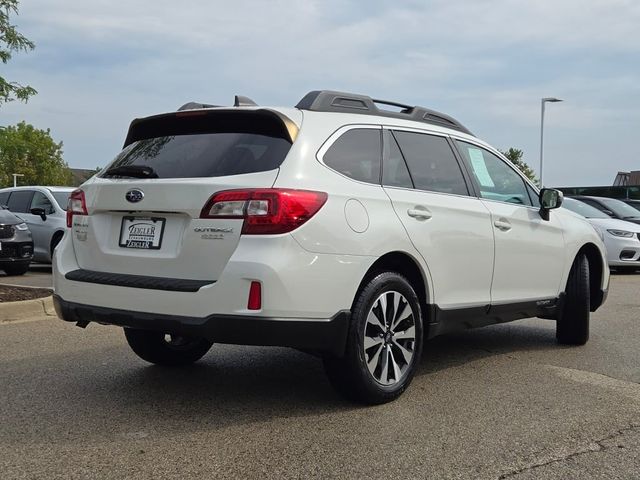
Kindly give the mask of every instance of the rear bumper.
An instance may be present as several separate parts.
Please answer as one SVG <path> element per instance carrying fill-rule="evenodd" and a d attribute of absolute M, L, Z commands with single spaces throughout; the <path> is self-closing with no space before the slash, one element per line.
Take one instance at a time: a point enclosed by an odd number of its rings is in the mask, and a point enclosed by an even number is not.
<path fill-rule="evenodd" d="M 208 280 L 195 276 L 180 279 L 176 272 L 157 263 L 154 267 L 135 275 L 124 273 L 109 263 L 92 271 L 78 263 L 70 235 L 66 235 L 55 251 L 53 262 L 53 278 L 54 292 L 66 301 L 97 307 L 164 315 L 203 318 L 211 315 L 256 316 L 265 318 L 326 319 L 343 310 L 350 310 L 358 287 L 364 275 L 376 258 L 368 256 L 311 253 L 306 251 L 289 235 L 262 238 L 243 236 L 221 274 Z M 256 311 L 247 309 L 250 287 L 254 280 L 262 284 L 262 310 Z"/>
<path fill-rule="evenodd" d="M 138 312 L 86 305 L 67 301 L 54 294 L 53 299 L 56 312 L 62 320 L 77 323 L 81 326 L 85 326 L 90 322 L 206 338 L 217 343 L 291 347 L 305 350 L 324 351 L 337 355 L 342 355 L 344 351 L 350 316 L 349 311 L 345 310 L 339 312 L 329 319 L 299 319 L 217 314 L 201 318 Z"/>

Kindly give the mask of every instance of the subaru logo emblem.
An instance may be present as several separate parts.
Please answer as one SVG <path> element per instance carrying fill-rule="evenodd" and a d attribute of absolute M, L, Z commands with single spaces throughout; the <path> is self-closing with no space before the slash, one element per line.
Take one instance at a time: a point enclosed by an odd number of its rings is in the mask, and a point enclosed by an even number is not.
<path fill-rule="evenodd" d="M 125 197 L 128 202 L 135 203 L 139 202 L 144 198 L 144 194 L 141 190 L 135 189 L 131 189 L 133 190 L 129 190 L 126 194 Z"/>

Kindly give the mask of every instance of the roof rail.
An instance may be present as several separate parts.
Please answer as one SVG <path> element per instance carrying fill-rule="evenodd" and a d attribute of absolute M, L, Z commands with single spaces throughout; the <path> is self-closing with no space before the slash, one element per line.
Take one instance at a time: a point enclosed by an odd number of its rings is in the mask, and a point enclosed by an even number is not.
<path fill-rule="evenodd" d="M 444 127 L 457 130 L 467 134 L 473 135 L 466 127 L 450 116 L 424 107 L 407 105 L 396 102 L 376 99 L 363 95 L 326 90 L 312 91 L 305 95 L 297 104 L 296 108 L 313 111 L 351 113 L 370 115 L 410 120 Z M 377 104 L 397 107 L 403 109 L 398 112 L 378 108 Z"/>

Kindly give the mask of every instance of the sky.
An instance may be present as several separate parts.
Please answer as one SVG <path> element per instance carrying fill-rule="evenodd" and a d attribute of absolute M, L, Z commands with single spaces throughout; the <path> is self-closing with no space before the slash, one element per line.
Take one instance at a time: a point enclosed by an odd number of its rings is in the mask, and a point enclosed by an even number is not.
<path fill-rule="evenodd" d="M 482 139 L 499 149 L 517 148 L 524 151 L 524 160 L 538 170 L 540 150 L 540 98 L 559 97 L 563 103 L 547 104 L 545 120 L 544 186 L 611 185 L 618 171 L 640 170 L 637 132 L 640 125 L 640 0 L 363 0 L 357 1 L 315 0 L 265 1 L 171 0 L 21 0 L 19 14 L 11 19 L 21 32 L 37 44 L 34 52 L 16 54 L 8 65 L 0 65 L 3 77 L 36 87 L 39 93 L 26 104 L 15 102 L 0 107 L 0 126 L 24 121 L 49 130 L 55 140 L 64 142 L 64 158 L 72 168 L 93 168 L 106 165 L 120 150 L 131 119 L 173 110 L 189 100 L 231 106 L 235 94 L 247 95 L 261 105 L 294 106 L 308 91 L 322 89 L 349 91 L 409 104 L 421 105 L 452 115 Z"/>

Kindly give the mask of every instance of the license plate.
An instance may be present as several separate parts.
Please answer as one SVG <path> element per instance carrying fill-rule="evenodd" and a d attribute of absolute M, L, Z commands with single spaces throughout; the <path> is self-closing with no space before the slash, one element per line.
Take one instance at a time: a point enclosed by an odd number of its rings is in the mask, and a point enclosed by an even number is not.
<path fill-rule="evenodd" d="M 147 249 L 160 249 L 164 230 L 165 223 L 166 219 L 155 217 L 140 217 L 126 216 L 122 218 L 119 246 L 124 248 Z"/>

